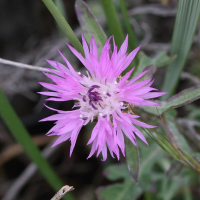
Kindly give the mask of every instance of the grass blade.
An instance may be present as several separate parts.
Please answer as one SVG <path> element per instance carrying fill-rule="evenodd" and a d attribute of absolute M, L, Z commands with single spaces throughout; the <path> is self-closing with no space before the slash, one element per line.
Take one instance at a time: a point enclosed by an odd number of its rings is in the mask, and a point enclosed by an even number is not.
<path fill-rule="evenodd" d="M 106 18 L 111 35 L 114 35 L 115 41 L 118 46 L 119 48 L 123 42 L 125 38 L 125 36 L 122 29 L 120 22 L 118 17 L 112 0 L 101 0 L 101 5 L 102 3 L 103 8 Z"/>
<path fill-rule="evenodd" d="M 120 5 L 124 20 L 127 32 L 128 32 L 129 38 L 129 46 L 131 50 L 135 49 L 137 47 L 134 35 L 133 29 L 131 24 L 129 20 L 129 16 L 127 10 L 125 2 L 125 0 L 120 0 Z M 138 57 L 138 55 L 136 55 L 134 59 L 127 69 L 122 73 L 125 74 L 132 69 L 135 65 L 137 66 L 139 62 Z M 133 71 L 132 74 L 133 75 L 135 71 Z"/>
<path fill-rule="evenodd" d="M 130 47 L 132 50 L 136 48 L 137 47 L 134 35 L 133 29 L 131 24 L 129 20 L 129 16 L 126 8 L 125 0 L 120 0 L 120 5 L 124 20 L 125 24 L 129 37 L 129 41 Z M 137 65 L 138 63 L 138 59 L 136 55 L 135 60 Z"/>
<path fill-rule="evenodd" d="M 16 114 L 9 102 L 3 93 L 1 89 L 0 90 L 0 114 L 2 118 L 19 144 L 23 147 L 24 150 L 33 162 L 35 163 L 42 174 L 46 179 L 50 185 L 54 188 L 56 192 L 64 185 L 55 173 L 51 167 L 41 154 L 39 150 L 34 143 L 31 138 L 29 134 L 22 123 L 19 118 Z M 67 200 L 74 200 L 74 198 L 68 192 L 64 198 Z"/>
<path fill-rule="evenodd" d="M 62 30 L 65 34 L 75 49 L 81 53 L 84 57 L 84 51 L 82 46 L 80 42 L 71 28 L 61 13 L 55 5 L 52 0 L 42 0 L 43 2 L 51 13 L 52 15 L 55 19 L 58 24 L 61 28 Z"/>
<path fill-rule="evenodd" d="M 171 96 L 174 92 L 177 86 L 181 72 L 182 71 L 192 44 L 197 25 L 199 19 L 200 11 L 200 1 L 198 0 L 180 0 L 178 6 L 178 8 L 174 30 L 172 41 L 171 50 L 171 55 L 177 55 L 177 57 L 175 61 L 171 64 L 168 67 L 164 82 L 163 88 L 162 90 L 169 93 L 162 96 L 161 99 L 163 100 Z"/>

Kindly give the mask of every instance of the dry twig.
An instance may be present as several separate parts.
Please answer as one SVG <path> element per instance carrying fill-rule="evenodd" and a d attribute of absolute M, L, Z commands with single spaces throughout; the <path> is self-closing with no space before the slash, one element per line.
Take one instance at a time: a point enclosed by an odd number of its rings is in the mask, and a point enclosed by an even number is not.
<path fill-rule="evenodd" d="M 60 200 L 66 193 L 71 191 L 74 190 L 73 186 L 69 186 L 68 185 L 64 186 L 55 194 L 53 198 L 50 199 L 52 200 Z"/>
<path fill-rule="evenodd" d="M 166 8 L 165 6 L 155 5 L 146 5 L 148 6 L 143 6 L 134 8 L 128 11 L 129 16 L 130 15 L 145 14 L 159 15 L 158 16 L 166 17 L 175 16 L 177 11 L 177 9 L 175 8 Z"/>
<path fill-rule="evenodd" d="M 0 63 L 13 66 L 21 68 L 29 69 L 34 70 L 49 72 L 49 70 L 45 68 L 41 67 L 35 66 L 30 65 L 21 63 L 8 60 L 0 58 Z"/>
<path fill-rule="evenodd" d="M 191 74 L 186 72 L 182 72 L 181 74 L 181 78 L 184 79 L 188 79 L 189 80 L 195 84 L 199 84 L 200 83 L 200 79 L 197 77 Z"/>

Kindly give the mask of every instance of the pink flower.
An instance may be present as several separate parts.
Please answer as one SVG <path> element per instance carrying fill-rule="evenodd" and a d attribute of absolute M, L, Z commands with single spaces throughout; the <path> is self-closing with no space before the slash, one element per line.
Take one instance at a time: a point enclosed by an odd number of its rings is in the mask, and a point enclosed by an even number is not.
<path fill-rule="evenodd" d="M 46 134 L 50 136 L 55 135 L 59 136 L 53 146 L 70 139 L 71 142 L 70 157 L 73 150 L 79 133 L 82 127 L 86 125 L 90 122 L 97 121 L 96 125 L 93 130 L 90 138 L 88 144 L 92 144 L 92 148 L 88 158 L 89 158 L 97 151 L 97 157 L 101 152 L 105 162 L 107 156 L 107 147 L 114 158 L 113 152 L 119 160 L 119 147 L 124 156 L 125 154 L 124 134 L 128 137 L 135 146 L 135 141 L 137 136 L 148 145 L 145 138 L 135 125 L 146 128 L 154 128 L 155 126 L 149 125 L 138 120 L 139 116 L 127 113 L 131 104 L 137 106 L 144 105 L 159 106 L 159 104 L 147 100 L 147 99 L 162 96 L 165 92 L 150 92 L 157 90 L 151 87 L 153 82 L 149 79 L 143 80 L 139 80 L 147 71 L 143 72 L 129 81 L 127 81 L 133 70 L 133 69 L 121 77 L 120 74 L 127 68 L 134 58 L 140 47 L 137 48 L 128 55 L 126 54 L 128 43 L 128 35 L 118 51 L 113 38 L 114 49 L 110 57 L 110 37 L 105 44 L 101 53 L 100 58 L 98 58 L 98 51 L 96 43 L 92 36 L 89 48 L 83 36 L 82 37 L 83 46 L 85 54 L 85 58 L 70 45 L 67 45 L 73 53 L 82 63 L 87 69 L 87 76 L 75 71 L 66 58 L 59 52 L 66 63 L 67 67 L 55 61 L 46 60 L 50 65 L 57 70 L 49 69 L 53 74 L 47 73 L 44 74 L 53 80 L 55 84 L 45 83 L 39 83 L 53 92 L 39 92 L 42 94 L 52 97 L 46 100 L 61 101 L 75 100 L 74 107 L 79 108 L 72 111 L 62 111 L 53 109 L 48 107 L 49 109 L 57 111 L 59 113 L 46 118 L 40 121 L 56 121 L 54 127 Z"/>

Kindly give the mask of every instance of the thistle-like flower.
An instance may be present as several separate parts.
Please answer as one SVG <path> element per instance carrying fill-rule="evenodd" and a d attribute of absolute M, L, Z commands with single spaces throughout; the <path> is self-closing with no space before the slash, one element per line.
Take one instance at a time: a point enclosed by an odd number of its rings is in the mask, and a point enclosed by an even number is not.
<path fill-rule="evenodd" d="M 39 92 L 42 94 L 52 97 L 46 100 L 61 101 L 75 100 L 74 108 L 79 108 L 71 111 L 62 111 L 47 107 L 59 113 L 46 118 L 40 121 L 56 121 L 55 126 L 46 134 L 50 136 L 56 135 L 60 136 L 53 145 L 54 146 L 69 139 L 71 140 L 70 157 L 73 150 L 79 133 L 82 127 L 93 121 L 97 122 L 91 134 L 88 144 L 92 144 L 92 148 L 88 158 L 89 158 L 97 151 L 97 157 L 102 151 L 103 161 L 107 159 L 107 147 L 114 158 L 113 152 L 119 160 L 119 147 L 125 157 L 125 150 L 124 135 L 129 138 L 132 143 L 136 146 L 136 136 L 148 145 L 145 138 L 135 125 L 147 128 L 154 128 L 154 127 L 138 120 L 139 116 L 132 114 L 128 111 L 130 106 L 138 106 L 142 105 L 159 106 L 159 104 L 147 100 L 147 99 L 162 96 L 165 92 L 150 92 L 156 90 L 150 86 L 154 83 L 151 79 L 139 80 L 148 71 L 145 71 L 128 81 L 128 79 L 134 69 L 133 69 L 121 77 L 121 73 L 128 67 L 134 58 L 140 47 L 137 48 L 128 55 L 126 54 L 128 43 L 128 35 L 118 51 L 113 38 L 113 51 L 110 55 L 111 48 L 110 41 L 112 37 L 108 39 L 103 48 L 99 59 L 98 56 L 98 49 L 95 41 L 92 36 L 89 48 L 83 35 L 82 40 L 85 58 L 70 45 L 67 45 L 73 53 L 87 69 L 87 76 L 75 71 L 71 65 L 59 50 L 58 51 L 66 63 L 67 67 L 55 61 L 46 60 L 50 65 L 57 70 L 49 69 L 51 73 L 44 73 L 56 84 L 44 83 L 39 84 L 54 92 Z"/>

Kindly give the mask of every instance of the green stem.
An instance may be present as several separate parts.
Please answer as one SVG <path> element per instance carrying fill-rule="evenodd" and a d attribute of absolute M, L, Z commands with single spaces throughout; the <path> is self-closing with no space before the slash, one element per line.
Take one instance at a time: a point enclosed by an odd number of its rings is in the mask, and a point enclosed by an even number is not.
<path fill-rule="evenodd" d="M 103 8 L 106 18 L 111 35 L 114 35 L 115 41 L 119 48 L 123 42 L 125 38 L 125 36 L 124 34 L 118 17 L 112 0 L 101 0 L 101 5 L 102 3 Z"/>
<path fill-rule="evenodd" d="M 146 192 L 144 192 L 144 199 L 147 200 L 152 200 L 151 195 L 150 193 Z"/>
<path fill-rule="evenodd" d="M 177 55 L 177 58 L 169 65 L 165 74 L 165 77 L 162 90 L 163 91 L 167 92 L 167 94 L 166 94 L 161 97 L 161 100 L 164 100 L 168 98 L 174 94 L 178 85 L 180 78 L 181 73 L 184 67 L 187 60 L 190 49 L 193 42 L 193 40 L 199 20 L 200 14 L 200 1 L 198 0 L 182 0 L 178 1 L 178 6 L 172 40 L 171 44 L 171 48 L 170 52 L 171 56 L 176 55 Z"/>
<path fill-rule="evenodd" d="M 129 20 L 129 16 L 127 10 L 125 2 L 125 0 L 120 0 L 120 5 L 122 12 L 125 24 L 129 37 L 129 43 L 131 50 L 135 49 L 137 47 L 134 35 L 133 29 L 131 25 Z M 129 71 L 136 65 L 136 68 L 139 62 L 137 54 L 134 59 L 127 69 L 122 73 L 125 74 Z M 137 70 L 135 70 L 133 71 L 131 76 L 135 74 L 133 73 Z"/>
<path fill-rule="evenodd" d="M 127 10 L 126 5 L 124 0 L 120 0 L 120 5 L 123 16 L 123 17 L 125 24 L 129 37 L 129 43 L 132 50 L 136 48 L 137 47 L 134 35 L 133 29 L 129 20 L 129 16 Z"/>
<path fill-rule="evenodd" d="M 185 185 L 183 189 L 184 189 L 184 193 L 183 194 L 184 200 L 192 200 L 192 196 L 190 192 L 189 186 L 187 185 Z"/>
<path fill-rule="evenodd" d="M 61 13 L 67 22 L 67 15 L 66 14 L 64 5 L 63 0 L 54 0 L 55 5 Z M 56 24 L 58 29 L 61 37 L 65 37 L 65 35 L 61 28 L 58 24 L 57 22 Z"/>
<path fill-rule="evenodd" d="M 41 154 L 39 150 L 34 143 L 30 136 L 28 132 L 13 109 L 6 97 L 3 93 L 1 89 L 0 90 L 0 114 L 2 118 L 19 144 L 23 147 L 24 150 L 33 162 L 35 163 L 42 174 L 46 179 L 50 185 L 54 188 L 56 192 L 62 187 L 64 186 L 64 185 L 55 173 L 51 167 Z M 74 198 L 70 195 L 72 194 L 67 193 L 65 197 L 66 200 L 74 200 Z"/>
<path fill-rule="evenodd" d="M 84 57 L 84 51 L 82 46 L 80 42 L 69 25 L 61 13 L 55 5 L 52 0 L 42 0 L 43 2 L 51 13 L 61 28 L 62 30 L 65 34 L 75 49 L 81 53 Z"/>

